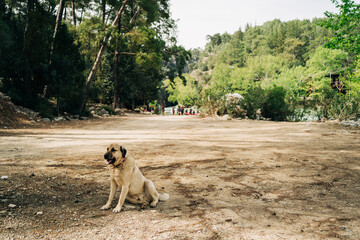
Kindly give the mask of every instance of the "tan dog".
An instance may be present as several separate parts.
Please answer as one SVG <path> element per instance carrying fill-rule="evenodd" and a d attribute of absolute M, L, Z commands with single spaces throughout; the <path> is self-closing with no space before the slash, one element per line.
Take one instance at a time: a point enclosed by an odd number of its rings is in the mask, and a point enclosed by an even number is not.
<path fill-rule="evenodd" d="M 159 194 L 156 189 L 152 181 L 144 177 L 132 157 L 126 155 L 127 151 L 125 148 L 116 144 L 111 144 L 107 149 L 107 151 L 104 156 L 106 163 L 110 165 L 110 182 L 111 180 L 110 194 L 107 203 L 100 209 L 109 209 L 115 194 L 117 187 L 121 187 L 120 197 L 117 206 L 113 210 L 114 213 L 120 212 L 125 200 L 125 199 L 134 204 L 142 204 L 142 206 L 146 206 L 150 203 L 150 207 L 156 207 L 158 200 L 165 201 L 169 199 L 169 195 L 165 193 Z"/>

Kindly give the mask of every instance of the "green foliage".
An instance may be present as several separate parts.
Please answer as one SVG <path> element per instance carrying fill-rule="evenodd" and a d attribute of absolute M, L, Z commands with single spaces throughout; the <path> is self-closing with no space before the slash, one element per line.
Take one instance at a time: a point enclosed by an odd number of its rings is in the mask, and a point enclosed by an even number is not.
<path fill-rule="evenodd" d="M 115 115 L 116 114 L 113 108 L 108 105 L 103 105 L 100 107 L 107 111 L 110 115 Z"/>
<path fill-rule="evenodd" d="M 245 98 L 241 101 L 241 105 L 242 109 L 246 110 L 247 114 L 247 116 L 251 119 L 256 119 L 256 114 L 258 110 L 263 108 L 264 104 L 267 100 L 266 91 L 259 86 L 257 85 L 251 85 L 247 91 L 247 92 L 242 95 Z"/>
<path fill-rule="evenodd" d="M 276 121 L 313 119 L 313 113 L 317 114 L 319 119 L 323 117 L 344 119 L 355 118 L 358 114 L 357 102 L 360 95 L 359 75 L 356 75 L 358 69 L 351 71 L 354 67 L 351 61 L 355 54 L 344 48 L 332 49 L 322 47 L 326 40 L 337 36 L 336 29 L 320 27 L 319 23 L 328 20 L 324 19 L 315 19 L 313 20 L 297 20 L 286 22 L 275 20 L 268 22 L 261 26 L 246 26 L 245 31 L 237 30 L 226 42 L 222 42 L 222 35 L 218 34 L 208 37 L 208 42 L 204 51 L 194 52 L 198 57 L 198 63 L 194 68 L 197 73 L 197 84 L 201 94 L 201 103 L 203 112 L 210 114 L 233 114 L 239 105 L 246 111 L 249 118 L 256 118 L 261 108 L 262 116 Z M 225 95 L 234 92 L 242 94 L 244 98 L 240 103 L 233 104 L 230 108 L 225 99 Z M 341 80 L 334 79 L 338 75 L 342 76 Z M 350 0 L 346 2 L 353 4 Z"/>
<path fill-rule="evenodd" d="M 162 80 L 173 70 L 172 79 L 181 75 L 190 54 L 183 48 L 176 45 L 176 40 L 173 34 L 175 23 L 170 17 L 168 0 L 135 1 L 130 0 L 119 21 L 119 27 L 110 25 L 123 1 L 96 1 L 91 3 L 87 0 L 75 1 L 75 17 L 70 19 L 64 14 L 62 23 L 57 33 L 51 61 L 50 60 L 50 51 L 58 8 L 59 1 L 21 1 L 0 1 L 0 70 L 1 90 L 9 94 L 17 104 L 37 109 L 46 109 L 36 98 L 46 92 L 46 100 L 50 99 L 56 104 L 55 108 L 57 112 L 65 112 L 76 113 L 80 105 L 86 79 L 105 37 L 111 33 L 111 39 L 108 43 L 94 78 L 94 83 L 90 90 L 90 100 L 94 102 L 113 103 L 115 93 L 119 93 L 118 105 L 128 107 L 134 104 L 144 104 L 152 99 L 156 99 Z M 174 64 L 165 69 L 169 62 Z M 105 12 L 101 3 L 105 3 Z M 79 16 L 80 11 L 86 13 Z M 71 6 L 65 5 L 66 10 Z M 115 85 L 115 74 L 117 81 Z"/>
<path fill-rule="evenodd" d="M 39 97 L 36 99 L 37 104 L 35 104 L 35 111 L 39 112 L 39 115 L 44 118 L 48 118 L 52 120 L 53 119 L 56 112 L 55 111 L 55 106 L 47 100 Z"/>
<path fill-rule="evenodd" d="M 324 118 L 330 118 L 343 120 L 350 119 L 358 119 L 360 116 L 360 110 L 359 106 L 360 96 L 359 92 L 355 93 L 353 89 L 351 94 L 346 94 L 337 92 L 326 84 L 323 84 L 319 92 L 313 94 L 313 100 L 316 107 L 317 115 L 319 119 Z"/>
<path fill-rule="evenodd" d="M 223 64 L 219 64 L 214 70 L 211 75 L 211 79 L 208 86 L 205 90 L 205 96 L 210 97 L 210 99 L 213 99 L 217 100 L 223 98 L 226 94 L 231 92 L 231 88 L 230 75 L 232 71 L 232 69 L 227 65 Z"/>
<path fill-rule="evenodd" d="M 332 0 L 332 1 L 338 9 L 340 11 L 337 13 L 326 12 L 325 14 L 327 18 L 323 20 L 320 24 L 325 27 L 333 30 L 335 36 L 329 39 L 329 41 L 324 45 L 330 48 L 341 49 L 349 52 L 353 56 L 358 56 L 360 53 L 360 38 L 358 37 L 360 33 L 360 29 L 359 25 L 360 19 L 360 4 L 359 4 L 352 0 Z"/>
<path fill-rule="evenodd" d="M 328 113 L 330 118 L 338 119 L 342 120 L 351 119 L 358 119 L 360 116 L 360 108 L 359 104 L 360 100 L 360 96 L 359 94 L 351 96 L 346 94 L 339 93 L 335 93 L 333 98 L 331 102 L 331 105 Z"/>
<path fill-rule="evenodd" d="M 360 104 L 359 106 L 360 98 L 360 59 L 356 63 L 354 71 L 346 78 L 341 79 L 345 86 L 346 93 L 337 92 L 335 93 L 333 92 L 334 96 L 331 103 L 331 108 L 329 109 L 329 113 L 330 117 L 343 120 L 348 119 L 360 119 Z"/>
<path fill-rule="evenodd" d="M 266 118 L 271 118 L 271 120 L 276 121 L 285 121 L 289 115 L 291 115 L 289 106 L 287 102 L 286 101 L 286 89 L 282 87 L 275 86 L 270 88 L 266 91 L 266 100 L 263 105 L 261 110 L 261 114 Z"/>
<path fill-rule="evenodd" d="M 53 13 L 49 11 L 48 2 L 32 2 L 34 6 L 29 5 L 29 12 L 23 11 L 22 5 L 9 1 L 5 8 L 6 15 L 0 18 L 0 53 L 1 57 L 0 64 L 0 77 L 3 83 L 1 89 L 3 91 L 14 97 L 14 103 L 39 110 L 41 115 L 51 118 L 54 113 L 53 107 L 45 103 L 50 99 L 54 99 L 57 104 L 56 110 L 60 111 L 75 112 L 75 107 L 79 101 L 81 88 L 83 87 L 83 69 L 84 71 L 83 59 L 79 52 L 78 46 L 74 42 L 73 36 L 68 30 L 66 25 L 62 25 L 58 32 L 54 48 L 54 55 L 51 66 L 49 60 L 50 47 L 55 21 Z M 47 85 L 47 99 L 40 101 L 38 96 L 43 94 L 44 86 Z"/>
<path fill-rule="evenodd" d="M 104 38 L 106 31 L 106 27 L 100 18 L 96 17 L 93 17 L 86 19 L 80 23 L 77 27 L 73 26 L 69 27 L 72 34 L 76 36 L 76 42 L 80 47 L 80 52 L 85 58 L 87 64 L 87 68 L 91 67 L 91 63 L 95 57 L 98 51 L 99 44 Z"/>
<path fill-rule="evenodd" d="M 242 109 L 241 106 L 241 101 L 242 103 L 243 99 L 238 98 L 234 98 L 226 101 L 226 106 L 225 104 L 226 109 L 225 109 L 227 114 L 231 117 L 236 118 L 243 118 L 245 117 L 247 113 L 246 110 Z"/>
<path fill-rule="evenodd" d="M 347 53 L 341 50 L 337 49 L 329 49 L 321 47 L 317 48 L 314 54 L 309 60 L 307 63 L 308 69 L 314 73 L 320 74 L 324 74 L 335 73 L 343 72 L 345 69 L 347 65 L 347 61 L 348 55 Z"/>
<path fill-rule="evenodd" d="M 169 79 L 168 79 L 164 81 L 164 84 L 169 95 L 168 101 L 169 100 L 170 102 L 177 103 L 187 106 L 192 106 L 196 105 L 199 99 L 199 92 L 196 86 L 196 80 L 191 76 L 187 74 L 185 74 L 182 80 L 180 77 L 176 77 L 172 83 Z"/>

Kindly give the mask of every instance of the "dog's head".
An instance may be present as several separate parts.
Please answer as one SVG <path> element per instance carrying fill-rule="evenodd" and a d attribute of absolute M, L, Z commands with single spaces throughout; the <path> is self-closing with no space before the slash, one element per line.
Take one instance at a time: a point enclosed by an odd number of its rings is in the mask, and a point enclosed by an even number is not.
<path fill-rule="evenodd" d="M 125 158 L 127 151 L 125 148 L 117 144 L 112 144 L 107 148 L 107 151 L 104 155 L 104 157 L 106 161 L 107 164 L 113 164 L 116 162 L 121 163 Z"/>

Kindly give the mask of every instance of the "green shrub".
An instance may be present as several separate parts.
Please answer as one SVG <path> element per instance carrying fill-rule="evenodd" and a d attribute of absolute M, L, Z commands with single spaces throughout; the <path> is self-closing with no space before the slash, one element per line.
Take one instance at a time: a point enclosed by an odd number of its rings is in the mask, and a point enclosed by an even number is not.
<path fill-rule="evenodd" d="M 48 118 L 52 120 L 54 117 L 56 110 L 55 105 L 46 99 L 39 97 L 37 97 L 36 102 L 36 104 L 34 108 L 35 111 L 39 112 L 39 115 L 44 118 Z"/>
<path fill-rule="evenodd" d="M 291 114 L 290 111 L 289 106 L 286 102 L 285 99 L 286 95 L 286 91 L 285 88 L 281 87 L 274 86 L 266 91 L 266 101 L 265 101 L 261 110 L 262 114 L 265 118 L 271 118 L 271 120 L 276 121 L 283 121 L 287 120 L 287 117 Z"/>
<path fill-rule="evenodd" d="M 308 109 L 303 107 L 303 108 L 298 107 L 291 111 L 291 113 L 288 117 L 289 122 L 290 121 L 297 122 L 302 121 L 306 121 L 312 118 L 311 111 Z"/>
<path fill-rule="evenodd" d="M 331 102 L 330 107 L 328 111 L 328 117 L 335 119 L 345 120 L 350 119 L 358 119 L 360 116 L 360 105 L 359 107 L 360 97 L 358 96 L 351 96 L 348 94 L 336 93 L 333 98 Z"/>
<path fill-rule="evenodd" d="M 241 108 L 245 110 L 247 112 L 247 116 L 251 119 L 255 119 L 256 117 L 256 112 L 263 107 L 264 103 L 267 101 L 267 97 L 264 89 L 263 89 L 259 86 L 251 86 L 245 94 L 243 94 L 244 99 L 240 102 Z"/>
<path fill-rule="evenodd" d="M 115 115 L 116 114 L 114 110 L 111 106 L 107 105 L 102 105 L 101 107 L 105 110 L 111 115 Z"/>
<path fill-rule="evenodd" d="M 230 99 L 230 100 L 226 102 L 226 111 L 229 116 L 235 118 L 237 118 L 241 117 L 242 118 L 246 116 L 246 110 L 242 109 L 241 106 L 242 99 L 234 98 L 235 99 Z"/>

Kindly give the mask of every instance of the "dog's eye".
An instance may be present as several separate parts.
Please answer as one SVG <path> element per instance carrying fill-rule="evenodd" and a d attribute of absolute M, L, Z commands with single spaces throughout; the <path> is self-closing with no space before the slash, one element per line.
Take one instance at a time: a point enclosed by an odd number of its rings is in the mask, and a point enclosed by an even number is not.
<path fill-rule="evenodd" d="M 113 147 L 111 150 L 112 152 L 116 151 Z"/>

